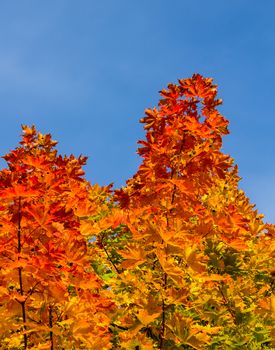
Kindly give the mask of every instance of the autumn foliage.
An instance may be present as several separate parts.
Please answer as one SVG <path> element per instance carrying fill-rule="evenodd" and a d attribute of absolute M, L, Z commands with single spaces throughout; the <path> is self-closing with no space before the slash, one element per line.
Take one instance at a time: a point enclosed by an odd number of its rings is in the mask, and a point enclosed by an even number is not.
<path fill-rule="evenodd" d="M 275 347 L 274 318 L 275 314 L 274 225 L 266 224 L 238 185 L 240 178 L 232 158 L 221 151 L 222 136 L 228 134 L 228 122 L 216 108 L 222 103 L 217 97 L 217 88 L 209 78 L 195 75 L 189 79 L 180 80 L 178 85 L 169 84 L 167 90 L 162 90 L 158 108 L 147 109 L 141 121 L 146 132 L 146 139 L 139 142 L 138 154 L 143 158 L 137 173 L 120 190 L 92 185 L 82 176 L 86 158 L 62 157 L 58 155 L 50 135 L 42 135 L 33 127 L 23 126 L 23 137 L 19 147 L 4 157 L 8 164 L 0 173 L 0 349 L 66 349 L 121 349 L 132 350 L 169 349 L 271 349 Z"/>
<path fill-rule="evenodd" d="M 109 321 L 109 314 L 115 307 L 107 291 L 103 290 L 101 281 L 90 265 L 90 257 L 87 242 L 80 232 L 79 216 L 92 212 L 92 205 L 89 201 L 89 184 L 80 177 L 83 173 L 81 167 L 85 162 L 86 158 L 60 157 L 53 148 L 56 143 L 47 135 L 37 134 L 34 128 L 23 127 L 24 134 L 21 146 L 4 157 L 10 167 L 1 171 L 0 178 L 1 188 L 0 192 L 1 204 L 0 222 L 1 282 L 0 292 L 1 326 L 0 336 L 2 349 L 55 349 L 86 348 L 101 349 L 109 344 L 110 336 L 108 331 Z"/>

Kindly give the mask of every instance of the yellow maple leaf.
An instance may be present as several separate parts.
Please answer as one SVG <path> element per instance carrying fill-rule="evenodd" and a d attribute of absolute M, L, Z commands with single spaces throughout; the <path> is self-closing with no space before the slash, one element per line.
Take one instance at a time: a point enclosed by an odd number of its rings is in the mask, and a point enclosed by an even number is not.
<path fill-rule="evenodd" d="M 122 257 L 126 259 L 126 260 L 122 262 L 122 267 L 125 268 L 133 268 L 141 264 L 145 261 L 145 257 L 146 258 L 144 249 L 138 245 L 134 243 L 127 245 L 127 250 L 122 250 L 119 252 Z"/>
<path fill-rule="evenodd" d="M 145 326 L 152 322 L 160 316 L 161 312 L 159 312 L 151 314 L 145 309 L 140 309 L 136 314 L 137 317 L 144 326 Z"/>

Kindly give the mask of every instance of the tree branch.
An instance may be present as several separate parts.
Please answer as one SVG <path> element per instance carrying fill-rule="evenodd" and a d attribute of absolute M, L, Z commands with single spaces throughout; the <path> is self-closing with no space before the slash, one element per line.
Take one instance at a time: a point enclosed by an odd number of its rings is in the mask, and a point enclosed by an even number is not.
<path fill-rule="evenodd" d="M 18 244 L 17 248 L 19 256 L 18 255 L 18 259 L 20 259 L 21 247 L 22 247 L 21 242 L 21 221 L 22 217 L 21 208 L 21 197 L 19 197 L 18 208 L 18 221 L 17 238 Z M 25 302 L 27 301 L 23 300 L 25 301 L 20 301 L 22 312 L 23 325 L 23 329 L 26 330 L 26 313 Z M 18 267 L 19 281 L 20 291 L 20 295 L 23 296 L 24 294 L 23 286 L 22 271 L 22 267 Z M 24 349 L 27 349 L 27 334 L 24 334 Z"/>

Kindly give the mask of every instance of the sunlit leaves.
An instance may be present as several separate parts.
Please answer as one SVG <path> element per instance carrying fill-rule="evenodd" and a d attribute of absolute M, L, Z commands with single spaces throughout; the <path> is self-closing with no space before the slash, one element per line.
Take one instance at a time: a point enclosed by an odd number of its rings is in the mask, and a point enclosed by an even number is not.
<path fill-rule="evenodd" d="M 135 175 L 120 189 L 113 191 L 111 186 L 90 185 L 83 177 L 82 167 L 86 161 L 86 157 L 58 156 L 52 136 L 39 134 L 34 127 L 23 126 L 22 145 L 4 156 L 9 168 L 0 171 L 0 333 L 1 349 L 69 349 L 113 350 L 190 349 L 244 349 L 275 348 L 275 314 L 274 225 L 265 224 L 243 191 L 239 189 L 238 169 L 231 157 L 222 153 L 222 136 L 228 134 L 228 122 L 216 109 L 222 102 L 217 97 L 217 86 L 208 78 L 195 74 L 189 79 L 181 79 L 178 85 L 171 84 L 160 92 L 162 97 L 157 108 L 147 109 L 142 120 L 146 135 L 139 143 L 138 153 L 143 159 Z"/>
<path fill-rule="evenodd" d="M 0 296 L 1 322 L 0 339 L 5 349 L 51 349 L 63 347 L 70 349 L 77 347 L 95 348 L 100 341 L 106 348 L 110 342 L 108 310 L 112 310 L 114 304 L 110 299 L 110 293 L 103 289 L 103 284 L 91 267 L 91 258 L 88 253 L 88 244 L 80 231 L 80 215 L 91 215 L 93 204 L 89 198 L 92 194 L 92 187 L 81 177 L 84 173 L 81 168 L 86 158 L 60 157 L 54 148 L 56 142 L 51 140 L 51 136 L 37 133 L 34 127 L 24 127 L 22 145 L 4 157 L 8 163 L 9 168 L 0 171 L 0 196 L 1 200 L 0 217 L 0 273 L 1 291 Z"/>
<path fill-rule="evenodd" d="M 151 321 L 145 312 L 146 327 L 136 334 L 144 333 L 149 338 L 156 340 L 160 349 L 174 349 L 183 345 L 198 349 L 212 348 L 210 344 L 228 344 L 228 348 L 235 346 L 248 346 L 256 341 L 253 331 L 256 324 L 262 329 L 270 329 L 272 309 L 272 285 L 270 277 L 264 280 L 256 281 L 259 273 L 270 276 L 274 262 L 274 248 L 271 241 L 274 229 L 269 225 L 269 237 L 266 233 L 266 226 L 243 192 L 238 187 L 239 177 L 231 157 L 221 152 L 221 136 L 228 134 L 228 121 L 215 109 L 222 101 L 216 98 L 217 88 L 210 79 L 195 74 L 191 79 L 180 80 L 178 85 L 169 84 L 167 89 L 161 91 L 162 99 L 159 104 L 159 108 L 147 109 L 141 121 L 146 132 L 146 139 L 138 142 L 142 146 L 137 150 L 143 160 L 137 172 L 124 188 L 116 191 L 115 198 L 128 214 L 127 226 L 132 236 L 121 252 L 123 259 L 116 268 L 129 269 L 128 282 L 129 290 L 125 289 L 123 300 L 128 300 L 127 314 L 139 304 L 138 294 L 134 290 L 141 291 L 143 298 L 153 298 L 162 311 L 158 318 Z M 125 282 L 124 278 L 117 280 L 113 290 L 120 296 Z M 238 326 L 243 329 L 242 334 L 238 330 Z M 132 325 L 137 321 L 133 316 Z"/>

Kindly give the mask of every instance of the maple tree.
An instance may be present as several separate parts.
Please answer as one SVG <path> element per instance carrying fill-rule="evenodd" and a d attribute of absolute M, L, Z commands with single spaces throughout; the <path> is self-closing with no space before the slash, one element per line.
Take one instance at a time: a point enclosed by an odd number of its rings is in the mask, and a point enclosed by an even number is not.
<path fill-rule="evenodd" d="M 257 349 L 263 344 L 267 346 L 274 338 L 274 226 L 264 224 L 262 219 L 238 185 L 237 167 L 233 165 L 233 159 L 221 152 L 222 136 L 228 133 L 228 121 L 216 110 L 221 101 L 216 98 L 217 90 L 211 80 L 195 74 L 191 79 L 180 80 L 178 85 L 170 84 L 167 90 L 162 90 L 159 108 L 148 109 L 141 122 L 145 124 L 146 140 L 140 141 L 141 147 L 137 152 L 143 157 L 143 161 L 134 177 L 128 180 L 125 187 L 116 191 L 114 198 L 124 216 L 123 224 L 116 231 L 107 223 L 114 215 L 113 211 L 101 219 L 102 224 L 95 222 L 99 246 L 103 244 L 114 276 L 110 284 L 120 308 L 113 330 L 117 333 L 118 343 L 124 349 L 241 349 Z"/>
<path fill-rule="evenodd" d="M 210 79 L 197 74 L 188 79 L 180 80 L 178 85 L 171 84 L 162 92 L 158 108 L 147 109 L 142 120 L 147 138 L 139 142 L 142 146 L 137 150 L 143 160 L 137 172 L 121 189 L 113 191 L 111 186 L 103 187 L 90 185 L 83 177 L 82 167 L 87 159 L 58 156 L 50 135 L 42 135 L 33 128 L 23 127 L 22 145 L 4 157 L 10 168 L 0 171 L 0 318 L 1 322 L 0 337 L 2 349 L 131 349 L 136 350 L 159 349 L 248 349 L 271 348 L 275 347 L 274 320 L 275 308 L 274 285 L 274 242 L 275 226 L 263 223 L 263 216 L 259 214 L 239 186 L 238 170 L 231 157 L 221 152 L 222 136 L 228 134 L 228 122 L 216 108 L 222 103 L 217 97 L 217 88 Z"/>
<path fill-rule="evenodd" d="M 0 334 L 1 349 L 85 349 L 89 348 L 98 349 L 108 348 L 110 335 L 108 331 L 109 313 L 114 305 L 107 290 L 103 290 L 101 281 L 91 268 L 87 242 L 80 233 L 79 215 L 93 212 L 89 199 L 90 185 L 82 177 L 84 171 L 80 168 L 85 164 L 86 158 L 60 157 L 54 147 L 56 143 L 50 136 L 37 133 L 34 127 L 30 128 L 24 126 L 22 145 L 4 157 L 10 168 L 0 171 L 0 196 L 1 200 L 0 217 L 0 316 L 1 325 Z"/>

